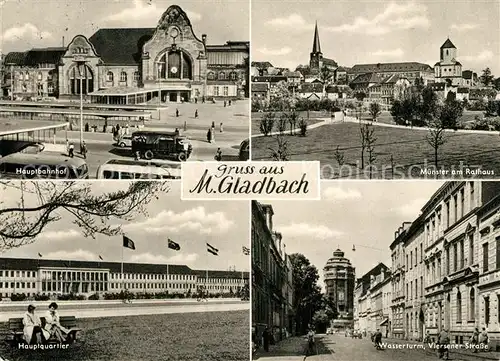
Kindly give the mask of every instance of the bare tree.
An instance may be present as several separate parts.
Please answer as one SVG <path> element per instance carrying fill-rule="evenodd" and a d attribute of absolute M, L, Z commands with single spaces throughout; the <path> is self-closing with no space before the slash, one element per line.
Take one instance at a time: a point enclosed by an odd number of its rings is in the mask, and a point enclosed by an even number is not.
<path fill-rule="evenodd" d="M 288 143 L 285 136 L 281 134 L 280 134 L 276 136 L 277 147 L 275 148 L 277 149 L 271 148 L 268 149 L 271 151 L 271 157 L 272 157 L 274 161 L 288 161 L 289 159 Z"/>
<path fill-rule="evenodd" d="M 283 134 L 285 133 L 288 121 L 288 116 L 286 113 L 282 113 L 278 121 L 278 130 L 279 134 Z"/>
<path fill-rule="evenodd" d="M 272 131 L 274 126 L 275 120 L 275 113 L 271 112 L 266 112 L 260 120 L 260 124 L 259 129 L 261 133 L 265 136 L 268 136 Z"/>
<path fill-rule="evenodd" d="M 295 134 L 294 132 L 297 122 L 299 118 L 299 114 L 297 112 L 293 111 L 288 114 L 288 120 L 290 124 L 290 135 L 294 135 Z"/>
<path fill-rule="evenodd" d="M 360 125 L 360 129 L 361 145 L 361 169 L 364 169 L 364 157 L 365 151 L 367 146 L 366 139 L 365 127 L 362 125 Z"/>
<path fill-rule="evenodd" d="M 374 135 L 375 130 L 374 127 L 368 124 L 365 124 L 363 128 L 365 142 L 366 146 L 366 150 L 368 154 L 368 164 L 370 168 L 369 172 L 370 180 L 372 177 L 372 168 L 375 161 L 376 161 L 375 144 L 377 140 Z"/>
<path fill-rule="evenodd" d="M 437 170 L 438 166 L 438 153 L 441 146 L 445 144 L 447 140 L 445 136 L 445 127 L 441 117 L 433 117 L 429 122 L 429 132 L 427 135 L 426 139 L 428 143 L 434 150 L 434 164 Z"/>
<path fill-rule="evenodd" d="M 337 162 L 339 167 L 342 167 L 345 162 L 345 157 L 344 152 L 340 151 L 338 144 L 334 152 L 334 156 Z"/>
<path fill-rule="evenodd" d="M 97 234 L 112 236 L 121 234 L 121 225 L 109 221 L 115 219 L 130 220 L 139 214 L 147 214 L 146 206 L 151 200 L 156 199 L 159 192 L 168 192 L 170 188 L 169 183 L 141 181 L 131 182 L 126 189 L 104 193 L 96 192 L 92 182 L 72 182 L 60 181 L 28 182 L 5 181 L 0 184 L 1 190 L 5 195 L 16 194 L 15 198 L 11 200 L 6 196 L 0 202 L 0 252 L 35 242 L 37 237 L 50 225 L 60 221 L 63 213 L 69 214 L 73 223 L 80 228 L 83 236 L 95 238 Z"/>

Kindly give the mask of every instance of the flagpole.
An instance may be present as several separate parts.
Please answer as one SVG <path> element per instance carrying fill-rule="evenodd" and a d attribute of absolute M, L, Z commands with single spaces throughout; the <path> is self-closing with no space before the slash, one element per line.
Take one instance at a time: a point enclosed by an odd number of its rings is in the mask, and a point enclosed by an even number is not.
<path fill-rule="evenodd" d="M 124 254 L 124 248 L 122 243 L 121 252 L 121 289 L 123 292 L 123 270 Z"/>

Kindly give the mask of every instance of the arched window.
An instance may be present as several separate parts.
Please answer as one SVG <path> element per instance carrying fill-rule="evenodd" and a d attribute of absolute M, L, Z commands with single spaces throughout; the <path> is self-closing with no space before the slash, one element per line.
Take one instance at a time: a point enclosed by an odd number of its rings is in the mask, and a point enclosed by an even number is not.
<path fill-rule="evenodd" d="M 236 81 L 238 77 L 237 78 L 237 73 L 233 71 L 233 72 L 230 73 L 230 80 L 235 81 Z"/>
<path fill-rule="evenodd" d="M 120 74 L 120 82 L 125 82 L 126 84 L 127 80 L 127 76 L 126 72 L 122 71 Z"/>
<path fill-rule="evenodd" d="M 113 82 L 114 80 L 114 76 L 113 72 L 109 71 L 108 70 L 107 77 L 107 81 L 109 82 Z"/>
<path fill-rule="evenodd" d="M 37 74 L 37 80 L 40 81 L 42 80 L 42 74 L 43 73 L 39 72 Z"/>
<path fill-rule="evenodd" d="M 469 315 L 468 320 L 470 321 L 474 321 L 475 319 L 475 292 L 474 288 L 471 288 L 469 296 Z"/>
<path fill-rule="evenodd" d="M 192 79 L 192 63 L 190 58 L 185 52 L 174 50 L 176 51 L 170 51 L 162 56 L 157 63 L 157 73 L 159 78 L 164 79 Z"/>
<path fill-rule="evenodd" d="M 219 72 L 218 76 L 218 80 L 225 80 L 225 74 L 222 70 L 221 72 Z"/>
<path fill-rule="evenodd" d="M 81 66 L 75 64 L 69 71 L 70 89 L 70 94 L 81 94 L 79 93 L 87 94 L 93 92 L 94 81 L 92 69 L 87 65 L 79 65 Z"/>
<path fill-rule="evenodd" d="M 139 71 L 135 71 L 134 74 L 134 81 L 138 82 L 139 80 L 140 82 L 140 75 Z"/>
<path fill-rule="evenodd" d="M 213 72 L 209 72 L 207 75 L 207 79 L 210 80 L 215 80 L 215 73 Z"/>
<path fill-rule="evenodd" d="M 462 300 L 460 291 L 458 291 L 457 296 L 457 322 L 462 322 Z"/>
<path fill-rule="evenodd" d="M 25 80 L 29 80 L 29 73 L 27 72 L 25 72 Z"/>

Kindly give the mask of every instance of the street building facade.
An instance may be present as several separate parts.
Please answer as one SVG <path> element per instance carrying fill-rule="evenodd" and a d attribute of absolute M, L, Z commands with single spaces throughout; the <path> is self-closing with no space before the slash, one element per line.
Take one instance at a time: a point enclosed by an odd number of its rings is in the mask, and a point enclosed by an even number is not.
<path fill-rule="evenodd" d="M 326 296 L 337 306 L 338 317 L 332 321 L 332 327 L 338 329 L 353 328 L 354 300 L 355 276 L 355 269 L 349 260 L 345 256 L 344 252 L 338 249 L 333 252 L 333 256 L 327 262 L 324 268 L 324 277 Z"/>
<path fill-rule="evenodd" d="M 33 49 L 23 52 L 8 53 L 5 58 L 5 65 L 9 70 L 5 77 L 4 94 L 19 98 L 42 97 L 71 97 L 82 93 L 90 98 L 91 102 L 110 104 L 137 104 L 147 102 L 154 98 L 172 102 L 190 101 L 207 98 L 220 98 L 231 99 L 248 97 L 249 51 L 249 41 L 231 41 L 218 45 L 210 45 L 206 34 L 202 34 L 200 39 L 194 32 L 190 20 L 185 12 L 178 5 L 172 5 L 164 12 L 155 28 L 110 28 L 100 29 L 88 38 L 83 35 L 76 35 L 67 46 Z"/>
<path fill-rule="evenodd" d="M 273 229 L 273 218 L 274 212 L 272 206 L 267 204 L 262 204 L 256 201 L 252 201 L 252 325 L 253 337 L 257 340 L 261 340 L 263 332 L 267 327 L 272 333 L 275 341 L 279 341 L 293 332 L 293 309 L 289 306 L 293 304 L 293 278 L 291 282 L 291 265 L 285 251 L 282 235 Z"/>

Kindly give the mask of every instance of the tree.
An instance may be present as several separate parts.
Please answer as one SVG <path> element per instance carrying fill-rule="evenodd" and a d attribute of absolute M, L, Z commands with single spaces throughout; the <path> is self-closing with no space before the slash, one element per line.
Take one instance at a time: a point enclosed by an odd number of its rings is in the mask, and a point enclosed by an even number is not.
<path fill-rule="evenodd" d="M 369 111 L 373 121 L 376 121 L 378 116 L 381 114 L 381 108 L 378 102 L 372 102 L 369 107 Z"/>
<path fill-rule="evenodd" d="M 337 162 L 339 167 L 342 167 L 345 162 L 345 157 L 344 152 L 340 151 L 338 144 L 334 152 L 334 156 Z"/>
<path fill-rule="evenodd" d="M 483 85 L 487 87 L 488 86 L 491 84 L 494 78 L 489 67 L 486 68 L 482 70 L 482 74 L 479 79 Z"/>
<path fill-rule="evenodd" d="M 259 130 L 264 136 L 268 136 L 272 131 L 274 126 L 275 120 L 275 113 L 272 112 L 268 112 L 264 114 L 260 120 Z"/>
<path fill-rule="evenodd" d="M 358 101 L 362 102 L 367 96 L 365 92 L 361 91 L 357 92 L 356 93 L 355 91 L 354 96 Z"/>
<path fill-rule="evenodd" d="M 440 116 L 433 118 L 429 124 L 429 132 L 426 139 L 429 145 L 433 148 L 434 152 L 434 164 L 437 170 L 438 166 L 438 152 L 441 146 L 445 144 L 447 140 L 445 136 L 445 128 L 441 117 Z"/>
<path fill-rule="evenodd" d="M 440 111 L 440 116 L 443 127 L 447 129 L 457 129 L 458 125 L 458 118 L 462 117 L 463 111 L 463 106 L 462 102 L 455 100 L 446 100 Z"/>
<path fill-rule="evenodd" d="M 278 121 L 278 132 L 283 135 L 286 130 L 286 128 L 288 121 L 288 117 L 287 113 L 281 113 L 280 117 Z"/>
<path fill-rule="evenodd" d="M 294 294 L 294 308 L 297 334 L 305 334 L 309 324 L 311 324 L 314 314 L 320 309 L 322 296 L 320 287 L 317 284 L 319 277 L 317 268 L 313 265 L 310 262 L 304 255 L 295 253 L 290 255 L 290 259 L 292 267 Z"/>
<path fill-rule="evenodd" d="M 500 111 L 500 102 L 498 101 L 489 100 L 486 106 L 485 115 L 487 117 L 493 117 L 497 115 Z"/>
<path fill-rule="evenodd" d="M 306 136 L 307 130 L 308 125 L 307 120 L 306 120 L 302 117 L 300 117 L 298 125 L 300 129 L 300 135 L 304 137 Z"/>
<path fill-rule="evenodd" d="M 273 93 L 271 103 L 271 107 L 276 110 L 283 111 L 289 111 L 293 106 L 294 101 L 292 95 L 289 90 L 286 82 L 280 81 L 273 89 Z"/>
<path fill-rule="evenodd" d="M 330 83 L 332 78 L 334 74 L 325 64 L 320 70 L 319 77 L 322 82 L 326 85 Z"/>
<path fill-rule="evenodd" d="M 422 125 L 426 124 L 435 117 L 439 110 L 438 103 L 438 98 L 436 92 L 429 87 L 425 87 L 422 91 L 421 96 L 421 103 L 418 109 L 419 117 Z"/>
<path fill-rule="evenodd" d="M 73 219 L 73 223 L 80 228 L 83 236 L 95 238 L 97 234 L 112 236 L 121 234 L 121 226 L 110 220 L 131 220 L 139 214 L 147 214 L 145 206 L 152 200 L 157 198 L 157 193 L 169 191 L 169 183 L 140 181 L 130 183 L 125 190 L 119 190 L 100 194 L 92 187 L 93 183 L 89 182 L 68 182 L 64 181 L 22 182 L 6 181 L 1 183 L 4 193 L 10 192 L 19 194 L 19 199 L 11 202 L 0 201 L 0 252 L 19 247 L 35 242 L 37 237 L 50 225 L 57 223 L 64 212 Z"/>
<path fill-rule="evenodd" d="M 362 146 L 363 151 L 362 154 L 362 169 L 364 169 L 364 150 L 368 151 L 368 162 L 370 169 L 369 168 L 370 180 L 372 177 L 372 166 L 376 159 L 376 155 L 374 151 L 375 147 L 375 143 L 377 139 L 375 138 L 374 133 L 375 130 L 373 126 L 368 124 L 364 124 L 361 128 Z"/>
<path fill-rule="evenodd" d="M 500 91 L 500 77 L 496 78 L 496 79 L 492 81 L 493 86 L 495 90 Z"/>
<path fill-rule="evenodd" d="M 288 143 L 284 135 L 280 134 L 276 136 L 277 147 L 276 149 L 272 148 L 268 148 L 271 152 L 271 156 L 274 161 L 288 161 L 289 159 Z"/>
<path fill-rule="evenodd" d="M 297 112 L 293 111 L 288 114 L 288 119 L 290 126 L 290 135 L 294 135 L 294 131 L 298 120 L 299 120 L 299 115 Z"/>

